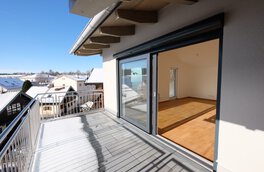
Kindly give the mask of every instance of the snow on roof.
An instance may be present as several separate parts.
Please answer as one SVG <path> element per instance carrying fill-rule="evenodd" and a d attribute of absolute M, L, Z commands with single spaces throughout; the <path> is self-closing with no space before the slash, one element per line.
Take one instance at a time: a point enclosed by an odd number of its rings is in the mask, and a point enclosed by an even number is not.
<path fill-rule="evenodd" d="M 82 75 L 76 76 L 78 75 L 63 75 L 57 78 L 57 79 L 62 77 L 66 77 L 76 81 L 85 81 L 87 78 L 87 76 Z M 57 80 L 55 79 L 54 79 L 53 82 Z"/>
<path fill-rule="evenodd" d="M 91 75 L 90 76 L 86 81 L 85 83 L 103 83 L 104 79 L 103 69 L 101 68 L 94 68 L 92 71 Z"/>
<path fill-rule="evenodd" d="M 27 94 L 33 98 L 35 98 L 38 94 L 45 93 L 50 89 L 46 86 L 33 86 L 25 93 Z"/>
<path fill-rule="evenodd" d="M 5 74 L 7 75 L 0 74 L 0 77 L 5 78 L 19 78 L 23 76 L 24 75 L 20 75 L 18 74 L 19 75 L 13 74 L 15 75 L 11 74 Z"/>
<path fill-rule="evenodd" d="M 6 92 L 8 93 L 0 94 L 0 101 L 1 99 L 0 104 L 0 111 L 1 111 L 7 106 L 9 102 L 13 100 L 17 95 L 19 92 Z"/>
<path fill-rule="evenodd" d="M 39 101 L 42 103 L 61 103 L 65 97 L 67 93 L 71 87 L 70 86 L 66 86 L 64 87 L 54 87 L 49 89 L 46 93 L 46 94 L 40 96 Z"/>
<path fill-rule="evenodd" d="M 4 89 L 11 90 L 18 89 L 22 88 L 23 83 L 24 82 L 17 78 L 4 78 L 0 77 L 0 86 L 6 88 Z"/>
<path fill-rule="evenodd" d="M 55 76 L 47 74 L 39 73 L 36 74 L 23 76 L 22 75 L 21 79 L 30 79 L 43 78 L 47 78 L 54 79 L 55 77 Z"/>
<path fill-rule="evenodd" d="M 60 87 L 55 87 L 49 88 L 46 86 L 32 86 L 26 93 L 32 97 L 34 98 L 35 97 L 42 103 L 57 103 L 61 102 L 70 88 L 70 86 Z"/>
<path fill-rule="evenodd" d="M 85 81 L 87 79 L 87 75 L 72 75 L 69 77 L 73 77 L 76 81 L 77 80 Z"/>

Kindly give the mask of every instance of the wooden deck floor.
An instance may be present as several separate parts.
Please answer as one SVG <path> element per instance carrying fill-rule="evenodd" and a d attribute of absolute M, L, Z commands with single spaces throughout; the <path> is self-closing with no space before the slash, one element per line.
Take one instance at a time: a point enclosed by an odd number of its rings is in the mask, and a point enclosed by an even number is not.
<path fill-rule="evenodd" d="M 209 171 L 183 156 L 150 136 L 149 135 L 125 122 L 110 115 L 105 112 L 101 112 L 83 116 L 57 120 L 43 123 L 40 130 L 39 139 L 32 168 L 32 171 L 36 172 L 40 171 L 41 172 L 46 171 L 50 172 L 55 171 L 138 171 L 179 171 L 183 172 L 190 171 Z"/>
<path fill-rule="evenodd" d="M 213 161 L 214 157 L 214 151 L 215 129 L 215 125 L 214 121 L 216 113 L 215 106 L 215 101 L 206 100 L 190 98 L 184 98 L 186 99 L 175 100 L 167 102 L 161 103 L 161 107 L 158 113 L 158 122 L 159 134 L 164 137 L 198 154 L 211 161 Z"/>

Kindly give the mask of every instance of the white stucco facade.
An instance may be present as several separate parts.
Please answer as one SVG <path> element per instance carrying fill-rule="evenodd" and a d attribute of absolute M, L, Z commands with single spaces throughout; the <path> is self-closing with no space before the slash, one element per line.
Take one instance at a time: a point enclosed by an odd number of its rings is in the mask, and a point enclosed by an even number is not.
<path fill-rule="evenodd" d="M 159 12 L 159 22 L 155 24 L 149 24 L 137 25 L 135 36 L 121 37 L 121 43 L 117 44 L 112 44 L 110 49 L 105 49 L 103 53 L 104 60 L 103 66 L 106 77 L 104 82 L 105 90 L 105 107 L 114 113 L 118 112 L 117 106 L 118 102 L 117 96 L 116 71 L 116 59 L 113 58 L 113 54 L 140 44 L 157 37 L 189 25 L 219 13 L 225 13 L 225 19 L 223 41 L 221 99 L 219 127 L 217 131 L 216 149 L 218 153 L 214 163 L 218 171 L 222 172 L 237 172 L 260 171 L 263 169 L 264 137 L 264 118 L 263 114 L 264 94 L 264 80 L 263 76 L 264 72 L 264 60 L 263 56 L 264 48 L 264 25 L 263 21 L 264 9 L 264 1 L 260 0 L 247 1 L 235 0 L 221 0 L 216 1 L 206 0 L 202 0 L 191 6 L 187 6 L 171 5 L 166 7 Z"/>
<path fill-rule="evenodd" d="M 263 56 L 264 48 L 264 24 L 263 20 L 264 12 L 263 8 L 264 4 L 264 0 L 254 0 L 250 1 L 242 0 L 200 0 L 192 5 L 181 5 L 176 3 L 172 3 L 159 11 L 157 23 L 147 24 L 137 24 L 135 31 L 136 34 L 132 36 L 122 36 L 120 43 L 111 44 L 110 48 L 104 49 L 102 54 L 103 58 L 103 70 L 105 75 L 104 82 L 104 101 L 105 109 L 115 114 L 118 114 L 118 85 L 117 60 L 112 55 L 153 39 L 195 23 L 220 13 L 224 13 L 225 19 L 223 30 L 223 35 L 222 50 L 220 49 L 222 59 L 221 66 L 220 104 L 219 108 L 220 112 L 220 118 L 217 122 L 214 166 L 214 170 L 221 172 L 234 172 L 263 171 L 264 137 L 264 117 L 263 112 L 264 98 L 264 60 Z M 210 97 L 215 100 L 215 95 L 207 95 L 206 99 Z"/>

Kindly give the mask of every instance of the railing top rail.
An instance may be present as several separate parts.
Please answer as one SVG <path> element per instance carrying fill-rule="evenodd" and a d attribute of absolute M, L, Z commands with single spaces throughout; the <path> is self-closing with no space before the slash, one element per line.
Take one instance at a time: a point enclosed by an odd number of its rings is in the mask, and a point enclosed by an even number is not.
<path fill-rule="evenodd" d="M 37 94 L 34 98 L 37 98 L 38 96 L 50 94 L 55 94 L 70 93 L 78 93 L 76 94 L 83 93 L 96 93 L 97 92 L 102 93 L 105 91 L 103 90 L 89 90 L 87 91 L 77 91 L 79 92 L 75 91 L 60 91 L 62 92 L 59 91 L 55 92 L 51 92 L 41 93 Z"/>

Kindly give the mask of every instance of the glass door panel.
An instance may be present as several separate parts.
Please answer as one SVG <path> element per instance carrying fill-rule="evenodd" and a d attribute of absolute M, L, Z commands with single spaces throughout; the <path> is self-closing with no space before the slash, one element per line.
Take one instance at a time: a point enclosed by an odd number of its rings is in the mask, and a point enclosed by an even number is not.
<path fill-rule="evenodd" d="M 144 55 L 145 56 L 140 56 L 123 60 L 121 60 L 119 64 L 120 96 L 120 116 L 125 119 L 137 126 L 147 131 L 149 130 L 149 102 L 148 94 L 149 94 L 148 87 L 149 89 L 148 68 L 148 56 Z"/>

